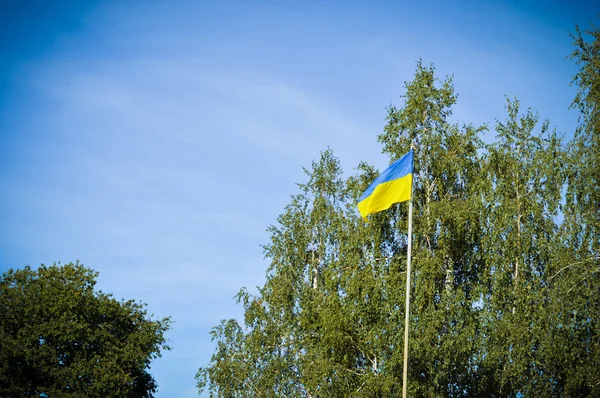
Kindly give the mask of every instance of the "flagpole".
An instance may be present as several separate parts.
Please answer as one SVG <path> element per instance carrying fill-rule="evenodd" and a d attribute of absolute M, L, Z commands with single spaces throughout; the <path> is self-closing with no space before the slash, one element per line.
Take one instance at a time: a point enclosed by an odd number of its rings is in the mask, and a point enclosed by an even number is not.
<path fill-rule="evenodd" d="M 405 322 L 404 327 L 405 331 L 404 342 L 404 354 L 403 377 L 403 398 L 407 398 L 407 385 L 408 363 L 408 348 L 409 326 L 410 293 L 411 291 L 411 270 L 412 248 L 412 222 L 413 200 L 413 184 L 411 184 L 411 195 L 409 201 L 408 230 L 407 266 L 406 287 L 406 291 Z"/>

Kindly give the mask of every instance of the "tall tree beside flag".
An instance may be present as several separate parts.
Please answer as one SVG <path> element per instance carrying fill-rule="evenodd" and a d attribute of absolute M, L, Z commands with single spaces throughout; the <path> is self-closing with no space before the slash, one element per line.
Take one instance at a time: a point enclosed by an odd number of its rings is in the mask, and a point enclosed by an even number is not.
<path fill-rule="evenodd" d="M 364 220 L 368 221 L 367 216 L 390 208 L 393 204 L 409 200 L 408 244 L 407 253 L 407 267 L 406 290 L 405 325 L 403 379 L 403 397 L 406 398 L 407 390 L 408 348 L 409 317 L 410 299 L 411 260 L 412 254 L 412 208 L 413 174 L 413 161 L 414 159 L 413 148 L 408 153 L 388 167 L 385 171 L 376 178 L 362 195 L 359 200 L 358 205 L 359 211 Z"/>

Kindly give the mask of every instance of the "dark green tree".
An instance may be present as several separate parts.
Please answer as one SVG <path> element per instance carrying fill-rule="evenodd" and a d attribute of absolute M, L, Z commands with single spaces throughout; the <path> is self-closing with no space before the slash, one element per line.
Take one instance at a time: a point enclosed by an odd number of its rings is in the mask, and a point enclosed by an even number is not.
<path fill-rule="evenodd" d="M 0 396 L 13 397 L 29 396 L 68 397 L 152 397 L 157 387 L 153 377 L 147 372 L 151 360 L 161 355 L 161 350 L 169 349 L 164 336 L 170 325 L 169 318 L 154 320 L 150 318 L 143 304 L 132 301 L 117 301 L 110 295 L 94 289 L 97 273 L 79 263 L 65 265 L 41 266 L 35 270 L 28 266 L 19 270 L 10 269 L 0 277 Z"/>

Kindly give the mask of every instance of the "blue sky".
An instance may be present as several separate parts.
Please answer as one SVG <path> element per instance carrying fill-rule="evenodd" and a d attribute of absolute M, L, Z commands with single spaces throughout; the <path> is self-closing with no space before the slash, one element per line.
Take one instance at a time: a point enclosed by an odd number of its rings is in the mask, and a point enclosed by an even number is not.
<path fill-rule="evenodd" d="M 0 10 L 0 269 L 78 260 L 100 272 L 99 287 L 117 297 L 145 301 L 156 316 L 171 315 L 175 322 L 168 336 L 174 348 L 152 364 L 152 372 L 159 385 L 159 397 L 196 397 L 194 374 L 207 363 L 214 349 L 208 331 L 222 319 L 241 316 L 241 309 L 232 298 L 240 287 L 262 285 L 267 265 L 259 245 L 267 243 L 266 226 L 273 224 L 304 175 L 301 170 L 330 145 L 348 174 L 363 159 L 383 169 L 388 165 L 375 138 L 383 129 L 386 105 L 400 102 L 403 82 L 411 79 L 418 58 L 435 63 L 440 77 L 452 72 L 459 97 L 454 119 L 477 124 L 504 117 L 504 95 L 518 96 L 525 107 L 532 106 L 568 137 L 573 133 L 578 114 L 567 109 L 576 90 L 568 85 L 576 70 L 572 62 L 564 59 L 572 50 L 569 34 L 577 23 L 587 28 L 600 10 L 592 1 L 554 2 L 425 1 L 421 2 L 199 1 L 33 1 L 29 3 L 3 1 Z"/>

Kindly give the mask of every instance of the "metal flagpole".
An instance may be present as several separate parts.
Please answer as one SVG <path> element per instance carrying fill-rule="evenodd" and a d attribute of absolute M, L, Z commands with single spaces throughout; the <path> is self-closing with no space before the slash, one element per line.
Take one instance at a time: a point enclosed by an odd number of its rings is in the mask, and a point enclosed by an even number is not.
<path fill-rule="evenodd" d="M 409 201 L 408 231 L 407 265 L 406 294 L 405 319 L 404 330 L 405 328 L 404 345 L 404 354 L 403 377 L 403 398 L 407 398 L 407 385 L 408 363 L 408 348 L 409 326 L 409 317 L 411 282 L 411 269 L 412 247 L 412 221 L 413 199 L 413 184 L 411 184 L 411 195 Z"/>

